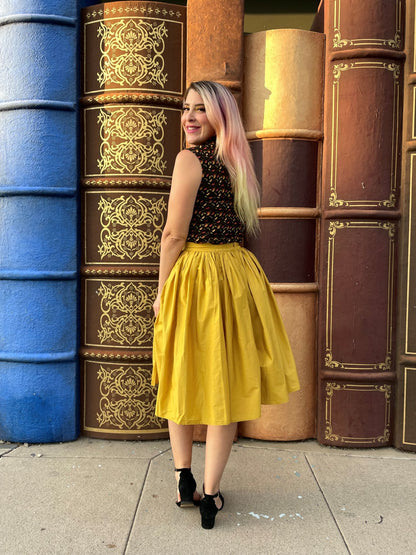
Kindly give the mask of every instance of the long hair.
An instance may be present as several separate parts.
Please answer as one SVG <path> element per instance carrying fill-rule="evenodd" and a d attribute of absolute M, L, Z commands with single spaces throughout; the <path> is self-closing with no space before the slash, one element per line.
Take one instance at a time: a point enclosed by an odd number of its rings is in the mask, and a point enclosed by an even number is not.
<path fill-rule="evenodd" d="M 229 89 L 219 83 L 210 81 L 200 81 L 191 83 L 185 94 L 185 99 L 190 89 L 195 90 L 201 97 L 204 103 L 207 117 L 216 134 L 216 156 L 226 167 L 230 176 L 234 197 L 234 206 L 237 214 L 244 224 L 249 235 L 255 235 L 259 230 L 259 224 L 257 211 L 260 202 L 259 185 L 255 174 L 252 154 L 246 136 L 236 101 Z"/>

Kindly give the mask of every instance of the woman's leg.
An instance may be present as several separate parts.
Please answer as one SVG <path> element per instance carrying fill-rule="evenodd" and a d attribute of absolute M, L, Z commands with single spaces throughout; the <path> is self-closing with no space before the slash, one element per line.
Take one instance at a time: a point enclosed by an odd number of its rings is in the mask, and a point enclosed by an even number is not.
<path fill-rule="evenodd" d="M 228 425 L 208 426 L 207 431 L 205 460 L 204 487 L 206 493 L 212 495 L 218 492 L 220 488 L 220 482 L 231 451 L 232 446 L 236 431 L 237 423 L 232 423 Z M 220 501 L 217 497 L 216 501 Z"/>
<path fill-rule="evenodd" d="M 174 462 L 175 469 L 191 468 L 192 458 L 192 451 L 194 427 L 193 425 L 180 425 L 168 420 L 170 440 Z M 200 496 L 196 490 L 194 494 L 194 499 L 199 499 Z M 176 481 L 179 482 L 179 472 L 175 472 Z M 178 501 L 180 501 L 179 490 L 178 492 Z"/>
<path fill-rule="evenodd" d="M 175 468 L 190 468 L 192 460 L 193 430 L 194 426 L 192 425 L 181 425 L 169 420 L 168 420 L 170 440 L 172 450 Z"/>

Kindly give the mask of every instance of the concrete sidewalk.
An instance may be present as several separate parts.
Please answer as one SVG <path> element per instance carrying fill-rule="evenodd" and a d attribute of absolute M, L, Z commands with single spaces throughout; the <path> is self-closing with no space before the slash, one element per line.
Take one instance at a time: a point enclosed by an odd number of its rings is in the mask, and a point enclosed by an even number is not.
<path fill-rule="evenodd" d="M 43 554 L 93 554 L 97 553 L 128 554 L 253 554 L 416 554 L 416 454 L 403 453 L 393 448 L 346 450 L 320 446 L 314 441 L 286 443 L 256 441 L 241 439 L 234 445 L 222 486 L 226 507 L 217 516 L 215 529 L 206 531 L 200 528 L 199 509 L 178 509 L 175 504 L 175 486 L 172 457 L 168 441 L 124 442 L 97 440 L 84 437 L 72 443 L 49 445 L 28 445 L 0 444 L 0 522 L 0 555 Z M 193 472 L 200 486 L 202 478 L 204 445 L 194 444 Z"/>

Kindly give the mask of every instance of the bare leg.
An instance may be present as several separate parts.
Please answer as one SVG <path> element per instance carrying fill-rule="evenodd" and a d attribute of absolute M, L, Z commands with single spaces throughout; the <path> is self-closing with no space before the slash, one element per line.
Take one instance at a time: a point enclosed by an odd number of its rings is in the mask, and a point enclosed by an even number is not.
<path fill-rule="evenodd" d="M 187 468 L 191 467 L 192 457 L 193 433 L 193 425 L 180 425 L 168 420 L 170 440 L 172 450 L 175 468 Z"/>
<path fill-rule="evenodd" d="M 208 426 L 206 441 L 205 466 L 204 480 L 205 492 L 211 495 L 215 494 L 220 488 L 220 482 L 231 451 L 232 446 L 236 431 L 237 423 L 232 423 L 228 425 L 218 426 Z M 221 503 L 217 497 L 216 502 L 219 501 L 219 507 Z"/>
<path fill-rule="evenodd" d="M 192 450 L 194 426 L 192 425 L 180 425 L 168 420 L 170 440 L 172 450 L 175 468 L 179 469 L 184 468 L 191 468 L 192 458 Z M 195 492 L 194 497 L 195 499 L 199 499 L 199 493 Z M 179 472 L 175 473 L 177 483 L 179 480 Z M 178 491 L 178 501 L 180 500 Z"/>

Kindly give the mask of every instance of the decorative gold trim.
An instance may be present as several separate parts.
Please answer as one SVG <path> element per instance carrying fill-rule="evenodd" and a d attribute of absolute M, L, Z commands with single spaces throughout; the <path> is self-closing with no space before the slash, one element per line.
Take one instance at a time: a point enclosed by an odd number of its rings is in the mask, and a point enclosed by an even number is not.
<path fill-rule="evenodd" d="M 168 10 L 164 8 L 162 9 L 143 6 L 120 6 L 116 7 L 108 8 L 90 11 L 85 8 L 85 17 L 88 19 L 102 18 L 103 16 L 107 17 L 111 15 L 120 17 L 124 14 L 128 15 L 135 14 L 140 14 L 143 18 L 146 14 L 150 16 L 162 14 L 164 16 L 170 15 L 172 17 L 182 18 L 182 14 L 179 10 L 175 12 L 173 9 Z"/>
<path fill-rule="evenodd" d="M 407 398 L 407 372 L 410 371 L 416 372 L 416 368 L 404 367 L 404 379 L 403 412 L 403 422 L 402 443 L 405 445 L 416 445 L 416 442 L 412 442 L 406 441 L 406 420 Z"/>
<path fill-rule="evenodd" d="M 120 276 L 124 275 L 145 276 L 151 276 L 158 275 L 158 267 L 154 269 L 145 269 L 137 268 L 139 269 L 125 268 L 118 269 L 110 268 L 112 269 L 92 268 L 87 268 L 82 271 L 86 275 Z M 97 263 L 89 263 L 92 264 L 99 264 Z"/>
<path fill-rule="evenodd" d="M 410 158 L 409 194 L 408 206 L 408 234 L 407 257 L 406 293 L 406 306 L 405 329 L 405 354 L 410 355 L 416 355 L 416 352 L 409 349 L 410 332 L 414 332 L 416 330 L 409 330 L 409 315 L 411 308 L 410 304 L 411 300 L 411 280 L 414 261 L 411 256 L 412 250 L 413 221 L 414 217 L 413 210 L 413 194 L 414 164 L 416 157 L 416 153 L 411 153 Z M 413 273 L 416 273 L 416 267 L 415 269 Z"/>
<path fill-rule="evenodd" d="M 412 129 L 411 138 L 412 140 L 416 139 L 416 130 L 415 128 L 416 124 L 415 120 L 416 112 L 416 86 L 413 86 L 412 89 Z"/>
<path fill-rule="evenodd" d="M 396 206 L 396 189 L 398 166 L 399 138 L 399 110 L 400 88 L 400 65 L 393 63 L 370 61 L 355 61 L 357 62 L 335 64 L 333 68 L 332 107 L 331 154 L 330 192 L 329 201 L 329 206 L 338 208 L 341 207 L 355 207 L 359 208 L 378 207 L 392 208 Z M 391 181 L 390 194 L 388 198 L 383 200 L 347 200 L 339 199 L 337 195 L 337 167 L 338 143 L 339 87 L 342 73 L 350 70 L 363 69 L 369 68 L 386 70 L 392 72 L 394 90 L 393 109 L 392 142 L 391 165 Z"/>
<path fill-rule="evenodd" d="M 87 359 L 107 360 L 128 361 L 132 360 L 135 361 L 151 360 L 151 355 L 146 353 L 144 354 L 135 354 L 131 353 L 127 354 L 113 353 L 106 353 L 90 352 L 82 350 L 80 353 L 80 357 Z"/>
<path fill-rule="evenodd" d="M 401 0 L 396 0 L 396 10 L 395 33 L 393 39 L 360 38 L 362 39 L 346 39 L 341 37 L 341 30 L 340 26 L 341 20 L 341 0 L 334 0 L 334 29 L 333 48 L 341 48 L 350 46 L 365 46 L 369 47 L 380 46 L 389 47 L 397 49 L 401 49 L 402 39 L 401 4 L 402 4 Z"/>
<path fill-rule="evenodd" d="M 171 178 L 171 175 L 165 174 L 167 163 L 164 157 L 164 146 L 165 128 L 167 123 L 165 111 L 181 112 L 179 108 L 167 107 L 160 108 L 152 105 L 128 106 L 121 104 L 111 104 L 111 113 L 99 106 L 88 107 L 84 109 L 84 159 L 85 177 L 96 177 L 104 179 L 122 174 L 121 178 L 125 184 L 127 176 L 143 176 L 143 174 L 150 178 Z M 100 158 L 97 162 L 99 171 L 109 173 L 87 173 L 87 146 L 88 142 L 87 131 L 87 112 L 98 111 L 97 119 L 101 141 L 100 148 Z M 177 148 L 178 152 L 181 148 L 182 134 L 180 133 Z M 106 180 L 105 184 L 112 183 Z M 114 180 L 118 185 L 120 181 Z"/>
<path fill-rule="evenodd" d="M 84 344 L 89 347 L 100 347 L 137 350 L 144 349 L 148 350 L 152 342 L 154 319 L 152 306 L 157 294 L 157 280 L 149 280 L 145 282 L 133 279 L 125 279 L 121 281 L 110 279 L 85 278 L 85 307 L 88 307 L 88 283 L 97 282 L 98 286 L 96 293 L 99 298 L 101 316 L 97 333 L 100 343 L 87 343 L 87 310 L 84 311 Z"/>
<path fill-rule="evenodd" d="M 386 384 L 378 385 L 380 384 L 348 384 L 326 383 L 325 414 L 325 439 L 329 441 L 340 442 L 352 444 L 372 443 L 375 444 L 388 442 L 390 437 L 391 394 L 391 386 Z M 370 437 L 352 437 L 342 436 L 334 432 L 332 421 L 332 399 L 335 391 L 347 391 L 376 392 L 383 393 L 385 397 L 385 411 L 384 430 L 382 435 Z"/>
<path fill-rule="evenodd" d="M 102 257 L 98 263 L 88 260 L 87 240 L 84 244 L 85 265 L 115 265 L 114 260 L 107 261 L 103 260 L 108 255 L 118 258 L 117 262 L 123 265 L 133 265 L 154 266 L 158 267 L 159 263 L 161 234 L 164 226 L 167 210 L 168 192 L 150 191 L 115 190 L 109 192 L 85 190 L 85 198 L 89 195 L 100 195 L 99 205 L 101 229 L 100 236 L 101 242 L 97 247 L 97 253 Z M 84 231 L 86 238 L 89 220 L 87 208 L 88 204 L 85 199 L 84 204 L 86 211 L 84 221 Z M 153 258 L 153 262 L 148 260 L 143 262 L 143 258 Z M 151 195 L 150 199 L 143 195 Z M 112 196 L 118 194 L 122 195 L 118 197 Z"/>
<path fill-rule="evenodd" d="M 178 55 L 180 58 L 180 88 L 176 90 L 163 89 L 163 93 L 168 94 L 175 94 L 182 97 L 184 93 L 183 87 L 184 79 L 184 42 L 185 38 L 184 34 L 184 22 L 172 19 L 168 19 L 160 17 L 151 17 L 150 20 L 152 22 L 158 21 L 164 23 L 172 23 L 180 26 L 181 30 L 180 33 L 181 39 L 180 52 Z M 100 19 L 84 22 L 84 53 L 87 53 L 87 26 L 99 24 L 105 27 L 112 21 L 120 21 L 121 11 L 119 17 L 107 17 L 104 19 Z M 93 90 L 87 90 L 85 85 L 88 81 L 87 76 L 87 60 L 88 56 L 84 54 L 84 89 L 83 94 L 86 95 L 106 93 L 119 90 L 119 87 L 108 88 Z M 150 19 L 143 16 L 130 16 L 129 20 L 133 22 L 137 20 L 138 24 L 145 23 L 145 19 Z M 139 83 L 134 86 L 123 86 L 123 91 L 136 90 L 141 88 Z M 143 90 L 160 92 L 160 88 L 155 88 L 151 83 L 150 86 L 143 87 Z M 175 16 L 175 12 L 162 10 L 162 15 L 168 15 Z M 102 15 L 102 9 L 98 12 L 94 12 L 90 15 Z M 178 11 L 175 17 L 180 18 L 182 14 Z M 106 10 L 105 15 L 111 15 Z M 97 38 L 100 37 L 97 30 Z M 91 18 L 86 14 L 87 19 Z"/>
<path fill-rule="evenodd" d="M 144 434 L 156 433 L 167 430 L 165 420 L 155 416 L 156 388 L 151 383 L 152 363 L 146 363 L 132 366 L 128 364 L 120 366 L 120 363 L 84 361 L 84 417 L 83 422 L 85 430 L 105 433 Z M 97 379 L 99 383 L 99 410 L 96 414 L 98 427 L 86 426 L 86 402 L 88 395 L 87 376 L 95 370 L 87 369 L 87 365 L 91 366 L 98 365 Z"/>
<path fill-rule="evenodd" d="M 331 221 L 329 225 L 327 276 L 326 311 L 326 340 L 325 367 L 347 370 L 371 370 L 386 371 L 391 369 L 393 316 L 393 305 L 394 297 L 393 293 L 394 279 L 395 255 L 395 248 L 394 241 L 396 229 L 396 225 L 390 222 L 366 221 Z M 364 363 L 341 362 L 335 359 L 332 352 L 333 314 L 334 267 L 335 239 L 338 230 L 345 229 L 356 229 L 358 228 L 380 229 L 387 231 L 389 238 L 389 256 L 388 279 L 387 304 L 388 308 L 386 321 L 386 355 L 383 361 L 370 364 Z"/>
<path fill-rule="evenodd" d="M 147 430 L 123 430 L 107 429 L 103 429 L 87 426 L 84 423 L 83 430 L 91 432 L 106 434 L 106 435 L 110 434 L 122 434 L 127 435 L 136 434 L 140 436 L 147 434 L 156 434 L 165 432 L 169 432 L 168 427 L 164 427 L 159 429 Z"/>

